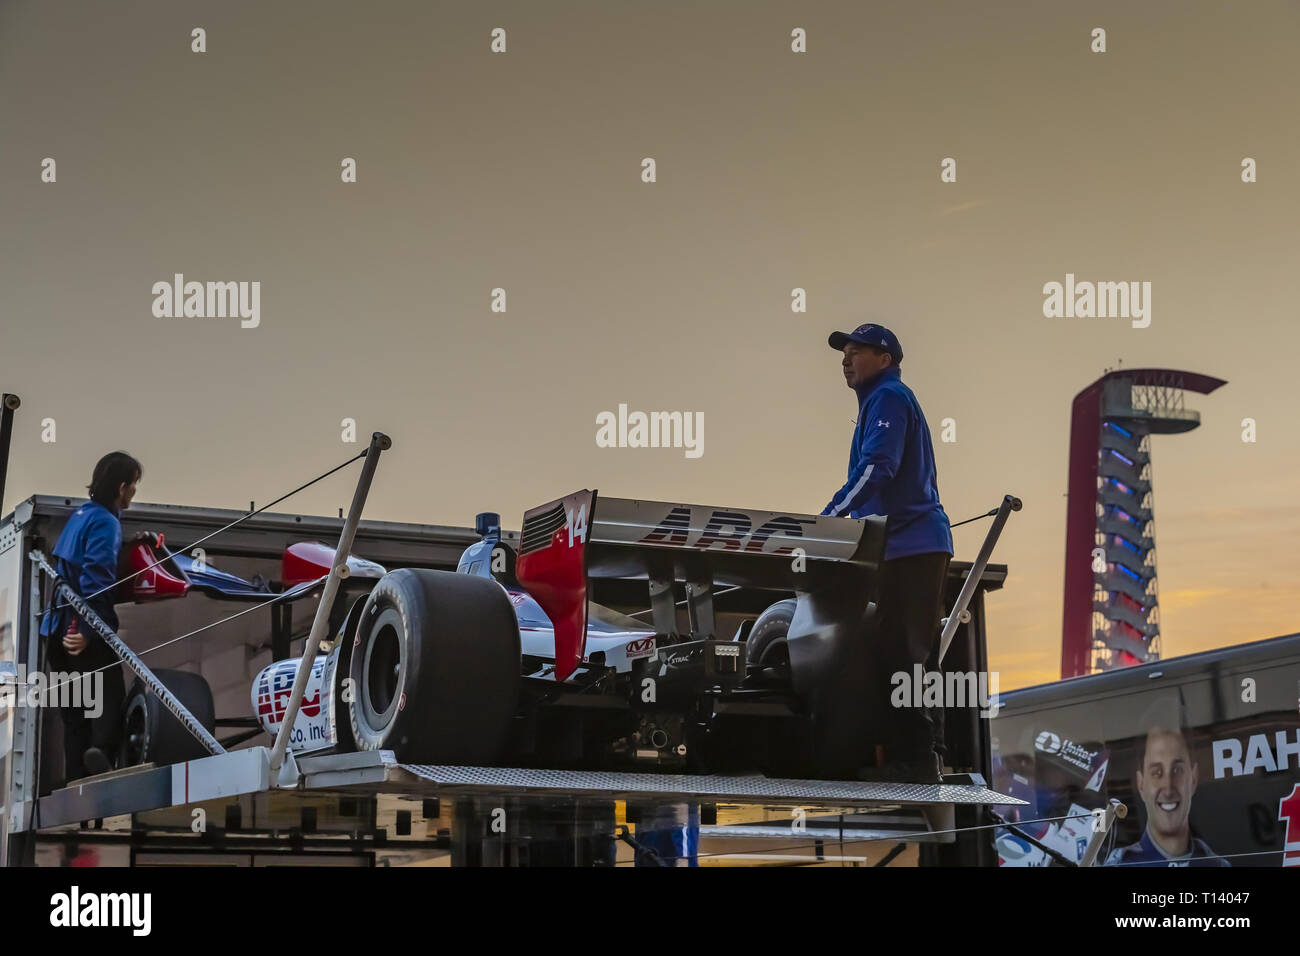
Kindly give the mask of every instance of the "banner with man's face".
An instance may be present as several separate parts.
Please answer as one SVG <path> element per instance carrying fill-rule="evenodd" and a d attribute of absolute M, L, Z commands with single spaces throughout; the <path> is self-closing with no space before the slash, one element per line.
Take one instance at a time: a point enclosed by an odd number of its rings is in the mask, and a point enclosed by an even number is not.
<path fill-rule="evenodd" d="M 1300 657 L 1293 653 L 1261 663 L 1258 651 L 1249 667 L 1184 668 L 1184 673 L 1161 675 L 1160 684 L 1108 675 L 1004 693 L 1003 708 L 993 723 L 994 787 L 1030 801 L 1030 807 L 1016 808 L 1009 819 L 1043 847 L 1004 829 L 995 836 L 1001 866 L 1057 865 L 1044 846 L 1077 863 L 1096 828 L 1094 812 L 1119 799 L 1129 811 L 1106 835 L 1098 862 L 1110 866 L 1272 866 L 1300 864 Z"/>

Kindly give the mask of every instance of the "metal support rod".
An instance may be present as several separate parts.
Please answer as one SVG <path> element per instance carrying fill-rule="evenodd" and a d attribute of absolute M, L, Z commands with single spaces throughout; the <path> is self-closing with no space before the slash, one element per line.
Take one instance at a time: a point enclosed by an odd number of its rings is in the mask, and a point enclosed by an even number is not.
<path fill-rule="evenodd" d="M 13 413 L 20 405 L 21 401 L 18 395 L 11 393 L 4 393 L 0 398 L 0 514 L 4 514 L 3 507 L 4 494 L 6 483 L 8 462 L 11 442 Z"/>
<path fill-rule="evenodd" d="M 939 648 L 938 663 L 941 665 L 958 626 L 960 624 L 1002 530 L 1011 511 L 1019 511 L 1022 507 L 1021 500 L 1009 494 L 1005 495 L 973 565 L 968 574 L 952 611 L 945 620 Z"/>
<path fill-rule="evenodd" d="M 1082 867 L 1094 867 L 1102 845 L 1111 830 L 1116 818 L 1124 819 L 1127 814 L 1127 806 L 1113 797 L 1097 821 L 1083 855 L 1078 865 Z"/>
<path fill-rule="evenodd" d="M 33 550 L 29 556 L 55 583 L 55 598 L 65 600 L 85 622 L 118 656 L 122 661 L 177 719 L 180 724 L 200 742 L 210 754 L 222 754 L 227 752 L 177 698 L 162 684 L 148 667 L 80 596 L 59 576 L 39 550 Z"/>
<path fill-rule="evenodd" d="M 900 842 L 893 847 L 878 861 L 872 866 L 877 867 L 885 867 L 894 859 L 907 849 L 907 842 Z"/>
<path fill-rule="evenodd" d="M 391 440 L 385 434 L 374 432 L 368 448 L 349 512 L 340 535 L 331 567 L 310 633 L 305 643 L 286 710 L 269 759 L 270 778 L 275 779 L 284 760 L 290 734 L 301 704 L 320 642 L 328 625 L 330 611 L 339 587 L 339 582 L 346 572 L 347 561 L 365 502 L 377 465 L 380 453 L 391 448 Z"/>

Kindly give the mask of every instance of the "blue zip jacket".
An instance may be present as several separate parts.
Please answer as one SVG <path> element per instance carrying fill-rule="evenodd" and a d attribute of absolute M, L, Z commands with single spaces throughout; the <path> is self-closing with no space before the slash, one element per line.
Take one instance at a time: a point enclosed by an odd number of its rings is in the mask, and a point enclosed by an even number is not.
<path fill-rule="evenodd" d="M 52 565 L 61 578 L 83 597 L 94 594 L 117 581 L 118 557 L 122 542 L 118 511 L 89 500 L 69 518 L 54 548 Z M 65 601 L 56 595 L 42 617 L 40 634 L 45 637 L 62 637 L 75 612 L 69 606 L 59 607 Z M 120 627 L 113 603 L 113 591 L 109 590 L 86 602 L 115 631 Z M 89 640 L 97 640 L 95 633 L 81 620 L 80 631 Z"/>
<path fill-rule="evenodd" d="M 953 554 L 951 529 L 938 495 L 933 447 L 926 419 L 912 391 L 901 380 L 899 367 L 889 366 L 858 389 L 859 414 L 850 449 L 848 480 L 820 514 L 860 518 L 872 514 L 887 515 L 885 560 L 927 553 L 943 552 Z"/>

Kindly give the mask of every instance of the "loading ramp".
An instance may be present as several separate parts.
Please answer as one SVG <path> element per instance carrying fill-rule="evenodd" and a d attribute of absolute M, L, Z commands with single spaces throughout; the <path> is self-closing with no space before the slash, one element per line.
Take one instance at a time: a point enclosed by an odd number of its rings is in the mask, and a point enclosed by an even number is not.
<path fill-rule="evenodd" d="M 93 833 L 105 818 L 130 816 L 132 833 L 146 834 L 151 812 L 232 802 L 242 797 L 265 795 L 317 805 L 322 797 L 349 802 L 383 797 L 455 806 L 455 826 L 450 841 L 454 862 L 486 862 L 485 847 L 510 841 L 491 834 L 482 822 L 498 807 L 509 807 L 515 835 L 523 842 L 536 839 L 541 830 L 572 844 L 615 836 L 614 804 L 653 811 L 665 806 L 758 806 L 770 808 L 800 808 L 808 813 L 816 840 L 818 812 L 839 811 L 857 839 L 952 843 L 955 808 L 1025 804 L 1020 800 L 991 790 L 978 775 L 953 775 L 936 785 L 639 772 L 419 765 L 398 762 L 389 750 L 299 757 L 276 778 L 271 776 L 271 749 L 257 746 L 167 766 L 141 766 L 83 779 L 40 798 L 33 829 L 39 838 L 70 831 Z M 783 832 L 777 826 L 728 828 L 715 825 L 704 828 L 708 835 L 771 836 Z"/>

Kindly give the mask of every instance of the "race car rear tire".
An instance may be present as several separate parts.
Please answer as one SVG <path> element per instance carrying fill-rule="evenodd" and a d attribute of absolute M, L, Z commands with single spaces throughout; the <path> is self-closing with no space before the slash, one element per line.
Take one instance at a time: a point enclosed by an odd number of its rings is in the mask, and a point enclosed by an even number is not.
<path fill-rule="evenodd" d="M 133 766 L 145 763 L 164 765 L 208 756 L 207 750 L 193 735 L 189 733 L 153 693 L 137 680 L 125 699 L 123 710 L 123 730 L 118 762 L 119 767 Z M 161 669 L 153 672 L 159 681 L 178 699 L 210 734 L 215 733 L 215 713 L 212 692 L 202 675 L 177 670 Z"/>
<path fill-rule="evenodd" d="M 746 660 L 748 665 L 762 668 L 763 683 L 788 685 L 791 681 L 789 651 L 787 638 L 797 606 L 797 599 L 791 598 L 779 601 L 766 608 L 754 623 L 746 640 Z M 760 729 L 750 732 L 749 746 L 758 746 L 759 768 L 769 777 L 799 777 L 811 775 L 813 769 L 808 733 L 804 725 L 797 721 L 769 720 Z"/>
<path fill-rule="evenodd" d="M 499 760 L 518 704 L 521 660 L 518 624 L 508 595 L 494 580 L 457 573 L 422 569 L 401 569 L 383 576 L 369 595 L 356 631 L 348 672 L 351 683 L 349 718 L 357 750 L 389 749 L 403 762 L 487 765 Z"/>
<path fill-rule="evenodd" d="M 779 676 L 783 673 L 787 681 L 789 672 L 789 653 L 786 639 L 798 602 L 791 598 L 777 602 L 765 609 L 755 622 L 746 640 L 746 660 L 748 665 L 772 668 Z"/>

